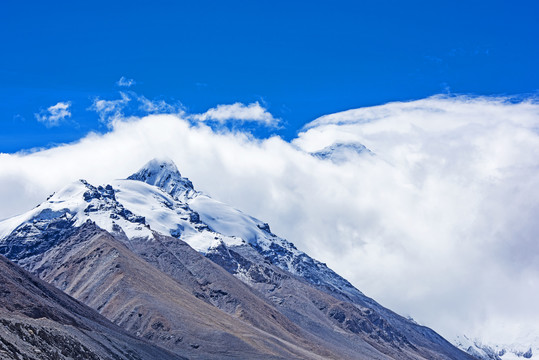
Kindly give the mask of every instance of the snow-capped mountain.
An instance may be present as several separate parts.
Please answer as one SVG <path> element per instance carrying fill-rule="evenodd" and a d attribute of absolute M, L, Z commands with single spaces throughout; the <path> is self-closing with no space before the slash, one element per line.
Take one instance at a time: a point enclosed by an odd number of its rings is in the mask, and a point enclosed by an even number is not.
<path fill-rule="evenodd" d="M 222 357 L 226 342 L 220 345 L 210 342 L 211 329 L 215 328 L 242 343 L 248 340 L 237 331 L 260 332 L 260 341 L 272 342 L 281 337 L 277 358 L 348 358 L 465 359 L 470 358 L 431 330 L 390 311 L 366 296 L 325 265 L 297 249 L 292 243 L 272 233 L 269 225 L 196 190 L 190 180 L 181 176 L 173 161 L 153 160 L 128 178 L 97 187 L 83 180 L 68 185 L 28 212 L 0 223 L 0 253 L 93 307 L 118 324 L 159 343 L 192 354 L 201 354 L 200 344 L 187 345 L 182 339 L 208 339 L 203 345 L 205 357 Z M 199 334 L 187 333 L 176 325 L 187 321 L 184 308 L 177 308 L 173 316 L 164 314 L 172 307 L 168 295 L 163 299 L 136 277 L 143 267 L 152 277 L 151 284 L 161 284 L 158 288 L 171 288 L 166 294 L 176 293 L 174 299 L 185 299 L 184 304 L 201 304 L 193 309 L 203 321 L 192 322 Z M 238 345 L 235 351 L 251 351 L 258 357 L 271 350 L 251 345 Z M 204 308 L 208 303 L 225 313 L 220 315 Z M 162 319 L 175 316 L 176 321 L 168 323 Z"/>
<path fill-rule="evenodd" d="M 294 274 L 303 276 L 315 284 L 320 284 L 343 291 L 354 297 L 363 296 L 350 283 L 333 272 L 325 265 L 311 258 L 295 248 L 293 244 L 273 234 L 267 224 L 195 190 L 190 180 L 181 176 L 174 163 L 167 159 L 159 160 L 154 159 L 137 172 L 124 180 L 116 180 L 104 186 L 96 187 L 83 180 L 68 185 L 31 211 L 0 223 L 0 238 L 4 238 L 13 232 L 9 243 L 0 244 L 3 253 L 12 258 L 19 258 L 24 255 L 15 253 L 20 250 L 18 238 L 23 238 L 25 242 L 33 242 L 32 234 L 41 234 L 52 220 L 61 220 L 78 227 L 90 220 L 109 232 L 125 234 L 129 239 L 138 238 L 152 238 L 154 232 L 179 238 L 201 253 L 208 253 L 223 244 L 229 247 L 240 247 L 254 248 L 265 257 L 272 259 L 272 263 Z M 36 243 L 27 249 L 38 249 L 45 245 Z"/>
<path fill-rule="evenodd" d="M 472 339 L 466 336 L 459 336 L 454 341 L 455 345 L 468 353 L 478 359 L 485 360 L 514 360 L 535 359 L 539 353 L 539 337 L 535 335 L 529 334 L 531 335 L 521 339 L 518 343 L 506 344 L 485 343 L 479 339 Z"/>

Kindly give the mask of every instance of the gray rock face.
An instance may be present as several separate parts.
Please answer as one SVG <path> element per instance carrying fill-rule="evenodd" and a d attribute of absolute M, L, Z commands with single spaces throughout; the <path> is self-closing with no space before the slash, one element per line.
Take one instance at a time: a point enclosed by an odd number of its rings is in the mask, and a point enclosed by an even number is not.
<path fill-rule="evenodd" d="M 313 276 L 294 275 L 271 263 L 274 257 L 266 257 L 254 247 L 242 246 L 229 248 L 223 245 L 208 252 L 206 256 L 254 288 L 258 290 L 282 312 L 292 319 L 306 331 L 316 334 L 325 333 L 324 338 L 331 337 L 332 328 L 338 327 L 347 333 L 356 335 L 352 340 L 334 337 L 332 341 L 342 348 L 353 348 L 359 339 L 381 352 L 393 358 L 458 359 L 470 358 L 430 329 L 416 324 L 383 307 L 354 288 L 345 279 L 330 277 L 334 273 L 323 264 L 313 260 L 302 263 L 305 271 L 299 274 L 314 273 Z M 318 272 L 313 269 L 322 268 Z"/>
<path fill-rule="evenodd" d="M 87 359 L 91 360 L 110 359 L 182 359 L 184 358 L 136 338 L 110 322 L 93 310 L 71 298 L 64 293 L 23 270 L 0 255 L 0 359 L 38 359 L 42 360 L 53 359 Z"/>

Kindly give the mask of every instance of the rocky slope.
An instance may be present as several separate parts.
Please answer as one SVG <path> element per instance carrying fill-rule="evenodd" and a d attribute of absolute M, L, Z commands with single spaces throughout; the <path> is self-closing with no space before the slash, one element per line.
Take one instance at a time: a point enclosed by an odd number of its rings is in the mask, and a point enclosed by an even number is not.
<path fill-rule="evenodd" d="M 184 359 L 135 337 L 106 319 L 93 310 L 25 271 L 4 257 L 0 255 L 0 359 L 43 359 L 90 359 L 94 360 L 103 359 Z"/>
<path fill-rule="evenodd" d="M 320 358 L 307 349 L 317 347 L 312 343 L 308 343 L 295 333 L 300 330 L 274 309 L 252 293 L 248 287 L 186 245 L 174 238 L 176 250 L 173 254 L 162 245 L 167 239 L 156 238 L 150 252 L 138 256 L 123 243 L 105 231 L 88 222 L 68 233 L 62 246 L 53 247 L 44 253 L 21 260 L 22 265 L 76 298 L 94 308 L 112 321 L 140 337 L 192 358 L 237 358 L 246 356 L 252 358 Z M 170 269 L 171 277 L 143 259 L 167 262 L 176 257 L 181 260 L 165 266 Z M 130 243 L 135 250 L 140 249 L 140 244 Z M 184 264 L 194 270 L 194 266 L 198 266 L 198 271 L 193 273 Z"/>

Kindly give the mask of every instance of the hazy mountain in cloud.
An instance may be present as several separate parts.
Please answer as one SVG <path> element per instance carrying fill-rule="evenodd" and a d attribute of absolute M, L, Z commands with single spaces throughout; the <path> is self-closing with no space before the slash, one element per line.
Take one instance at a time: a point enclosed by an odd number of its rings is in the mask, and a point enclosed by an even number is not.
<path fill-rule="evenodd" d="M 271 232 L 269 225 L 195 190 L 192 183 L 181 175 L 170 160 L 154 160 L 127 179 L 96 187 L 83 180 L 70 184 L 31 211 L 0 223 L 0 251 L 18 263 L 96 310 L 131 333 L 181 354 L 195 358 L 234 358 L 257 357 L 281 359 L 356 358 L 381 359 L 465 359 L 470 358 L 433 331 L 404 318 L 385 308 L 363 294 L 325 265 L 296 249 L 293 244 Z"/>
<path fill-rule="evenodd" d="M 363 145 L 359 143 L 335 143 L 315 152 L 310 153 L 316 157 L 323 160 L 330 160 L 336 163 L 343 163 L 349 161 L 352 157 L 365 154 L 372 155 L 374 154 L 371 151 Z"/>

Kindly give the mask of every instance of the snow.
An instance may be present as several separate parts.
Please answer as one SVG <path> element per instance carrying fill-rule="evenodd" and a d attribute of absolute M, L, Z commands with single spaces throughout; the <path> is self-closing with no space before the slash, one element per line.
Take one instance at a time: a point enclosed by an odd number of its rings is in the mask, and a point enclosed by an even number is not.
<path fill-rule="evenodd" d="M 227 232 L 219 234 L 212 231 L 205 225 L 192 221 L 194 214 L 187 204 L 174 198 L 180 193 L 185 195 L 176 182 L 173 186 L 170 179 L 178 180 L 179 176 L 173 164 L 160 173 L 153 172 L 156 168 L 163 169 L 151 162 L 152 168 L 145 174 L 152 174 L 146 179 L 151 182 L 157 181 L 163 185 L 164 189 L 136 180 L 116 180 L 106 186 L 96 187 L 82 180 L 68 185 L 34 209 L 24 214 L 0 222 L 0 239 L 5 238 L 21 224 L 45 218 L 56 218 L 66 214 L 74 220 L 74 226 L 80 226 L 88 220 L 95 222 L 97 226 L 112 233 L 116 232 L 118 226 L 128 238 L 152 238 L 154 231 L 165 235 L 178 237 L 200 252 L 205 252 L 223 242 L 228 246 L 238 246 L 245 245 L 247 239 L 257 235 L 261 232 L 256 226 L 256 222 L 238 211 L 222 204 L 216 216 L 226 218 L 228 222 Z M 241 224 L 249 224 L 252 231 L 235 234 L 241 227 L 232 225 L 238 217 L 245 220 Z M 212 200 L 206 197 L 204 203 L 211 206 Z M 168 173 L 171 169 L 176 171 L 177 175 Z M 129 219 L 129 215 L 139 220 Z M 191 196 L 197 195 L 193 190 Z"/>
<path fill-rule="evenodd" d="M 215 200 L 205 195 L 199 195 L 188 201 L 189 206 L 200 215 L 201 221 L 205 223 L 213 230 L 224 235 L 231 236 L 237 236 L 250 243 L 256 243 L 258 239 L 265 239 L 265 233 L 257 226 L 262 223 L 253 218 L 230 206 Z"/>
<path fill-rule="evenodd" d="M 82 198 L 84 193 L 87 189 L 85 185 L 80 181 L 76 181 L 66 186 L 52 196 L 45 202 L 39 205 L 35 208 L 25 213 L 5 220 L 0 223 L 0 239 L 5 238 L 21 224 L 28 222 L 40 216 L 47 215 L 52 216 L 53 214 L 69 212 L 73 214 L 83 211 L 85 204 L 79 202 L 77 199 Z"/>
<path fill-rule="evenodd" d="M 184 229 L 183 231 L 187 233 L 195 233 L 198 231 L 190 224 L 188 212 L 180 207 L 177 202 L 169 195 L 157 188 L 148 184 L 139 181 L 131 180 L 117 180 L 111 183 L 116 192 L 116 197 L 119 203 L 132 212 L 137 215 L 144 216 L 146 223 L 153 230 L 166 235 L 171 235 L 171 231 L 177 230 L 179 227 Z"/>
<path fill-rule="evenodd" d="M 144 216 L 146 222 L 152 230 L 165 235 L 172 235 L 178 237 L 200 252 L 206 252 L 211 248 L 217 246 L 220 242 L 224 242 L 228 246 L 238 246 L 246 243 L 239 237 L 222 233 L 220 234 L 204 229 L 196 229 L 196 223 L 190 222 L 193 211 L 184 203 L 175 199 L 169 194 L 162 189 L 156 187 L 143 182 L 132 180 L 117 180 L 112 183 L 113 187 L 116 191 L 116 198 L 125 208 L 138 215 Z"/>
<path fill-rule="evenodd" d="M 539 354 L 539 335 L 535 334 L 528 334 L 528 336 L 522 337 L 516 342 L 509 344 L 494 343 L 476 338 L 472 339 L 466 336 L 457 336 L 454 342 L 455 345 L 478 359 L 490 359 L 513 360 L 538 359 L 537 354 Z"/>

